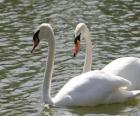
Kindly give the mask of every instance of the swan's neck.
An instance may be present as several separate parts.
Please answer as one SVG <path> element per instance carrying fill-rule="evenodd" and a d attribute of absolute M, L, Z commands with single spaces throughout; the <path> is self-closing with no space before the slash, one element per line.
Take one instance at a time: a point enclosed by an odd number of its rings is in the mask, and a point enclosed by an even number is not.
<path fill-rule="evenodd" d="M 86 51 L 85 62 L 83 69 L 83 73 L 86 72 L 90 71 L 91 70 L 92 62 L 92 44 L 89 31 L 87 29 L 87 33 L 85 35 Z"/>
<path fill-rule="evenodd" d="M 53 32 L 47 37 L 49 37 L 48 42 L 48 49 L 49 47 L 48 52 L 48 59 L 45 71 L 45 76 L 43 86 L 43 96 L 44 102 L 48 104 L 53 105 L 53 103 L 50 92 L 51 88 L 51 83 L 53 68 L 54 63 L 55 49 L 55 41 Z"/>

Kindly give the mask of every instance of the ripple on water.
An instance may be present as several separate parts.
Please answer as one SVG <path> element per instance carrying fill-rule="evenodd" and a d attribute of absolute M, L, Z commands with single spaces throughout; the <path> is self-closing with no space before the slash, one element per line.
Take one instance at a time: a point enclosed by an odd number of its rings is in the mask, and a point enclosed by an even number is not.
<path fill-rule="evenodd" d="M 73 0 L 69 1 L 63 0 L 60 1 L 56 0 L 51 1 L 49 0 L 32 1 L 24 0 L 25 1 L 20 0 L 16 1 L 2 0 L 0 7 L 0 15 L 1 19 L 0 24 L 0 56 L 1 60 L 0 65 L 0 107 L 0 116 L 9 116 L 13 115 L 15 116 L 36 115 L 40 115 L 43 109 L 41 99 L 42 93 L 41 89 L 43 80 L 44 72 L 47 56 L 47 47 L 45 39 L 41 41 L 40 45 L 33 54 L 30 53 L 32 46 L 32 36 L 34 31 L 38 25 L 44 22 L 50 23 L 54 30 L 56 41 L 56 51 L 54 71 L 53 75 L 52 84 L 52 95 L 54 96 L 67 81 L 73 77 L 80 74 L 82 70 L 84 60 L 85 50 L 85 44 L 81 39 L 81 50 L 76 58 L 72 58 L 72 51 L 74 35 L 74 30 L 76 26 L 79 22 L 83 22 L 87 24 L 91 32 L 91 36 L 93 45 L 93 60 L 92 69 L 101 69 L 105 65 L 114 59 L 124 56 L 135 56 L 139 57 L 139 53 L 140 49 L 139 45 L 140 41 L 139 36 L 140 24 L 139 22 L 140 4 L 139 0 L 116 0 L 112 1 L 104 0 L 95 0 L 77 1 Z M 128 115 L 131 111 L 132 115 L 140 112 L 138 110 L 139 104 L 132 105 L 120 104 L 122 105 L 100 106 L 94 109 L 92 108 L 75 109 L 59 108 L 51 108 L 50 114 L 55 115 L 86 115 L 90 114 L 92 115 L 97 113 L 119 115 L 124 114 Z"/>

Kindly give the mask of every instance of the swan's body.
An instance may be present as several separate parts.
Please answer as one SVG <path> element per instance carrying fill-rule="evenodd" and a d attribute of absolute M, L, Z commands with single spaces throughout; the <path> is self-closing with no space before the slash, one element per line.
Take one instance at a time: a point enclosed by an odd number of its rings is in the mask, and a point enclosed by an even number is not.
<path fill-rule="evenodd" d="M 110 75 L 98 70 L 94 71 L 92 71 L 84 73 L 78 76 L 73 78 L 67 83 L 64 86 L 54 98 L 53 101 L 56 104 L 54 105 L 69 106 L 94 106 L 99 104 L 103 104 L 116 103 L 127 101 L 129 99 L 140 93 L 140 91 L 128 91 L 122 88 L 122 87 L 126 87 L 130 86 L 130 82 L 120 77 L 115 77 L 117 76 Z"/>
<path fill-rule="evenodd" d="M 106 71 L 105 72 L 117 75 L 123 77 L 128 80 L 131 81 L 132 85 L 130 88 L 131 89 L 139 89 L 140 91 L 140 58 L 132 57 L 122 57 L 124 58 L 119 58 L 113 61 L 107 65 L 102 69 L 102 71 Z"/>
<path fill-rule="evenodd" d="M 131 85 L 130 89 L 140 89 L 140 58 L 132 57 L 122 57 L 124 58 L 119 58 L 113 61 L 107 65 L 102 69 L 102 71 L 113 74 L 120 76 L 132 82 L 132 87 Z M 88 29 L 86 25 L 82 23 L 81 23 L 76 27 L 75 36 L 77 37 L 78 34 L 79 36 L 79 32 L 81 36 L 81 38 L 84 38 L 86 43 L 86 51 L 86 55 L 85 62 L 83 72 L 86 72 L 91 70 L 92 58 L 92 46 L 90 38 L 90 34 Z M 79 38 L 77 38 L 76 39 L 80 40 L 80 36 Z M 87 54 L 89 54 L 91 55 L 87 55 Z"/>
<path fill-rule="evenodd" d="M 43 94 L 44 102 L 51 105 L 66 106 L 94 106 L 100 104 L 105 104 L 119 102 L 123 102 L 139 94 L 140 94 L 140 90 L 132 91 L 127 91 L 124 87 L 126 88 L 132 84 L 127 80 L 120 77 L 114 76 L 110 74 L 107 74 L 102 71 L 94 71 L 88 72 L 73 78 L 67 82 L 64 86 L 58 93 L 54 98 L 51 98 L 50 91 L 53 68 L 54 61 L 55 47 L 55 42 L 54 35 L 52 27 L 48 24 L 44 23 L 39 26 L 36 33 L 35 33 L 33 38 L 34 42 L 34 46 L 32 52 L 38 44 L 39 43 L 39 39 L 46 37 L 47 37 L 48 47 L 49 45 L 47 67 L 46 67 L 44 80 L 43 87 Z"/>

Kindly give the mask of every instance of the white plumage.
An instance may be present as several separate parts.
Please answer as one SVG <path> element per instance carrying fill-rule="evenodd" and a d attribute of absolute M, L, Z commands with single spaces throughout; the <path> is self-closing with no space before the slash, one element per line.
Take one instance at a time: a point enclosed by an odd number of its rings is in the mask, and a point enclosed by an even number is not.
<path fill-rule="evenodd" d="M 128 88 L 132 90 L 136 89 L 139 89 L 140 91 L 140 58 L 132 57 L 121 57 L 123 58 L 119 58 L 115 60 L 114 60 L 103 68 L 102 71 L 116 75 L 120 76 L 130 81 L 131 81 L 132 85 L 132 86 Z M 83 72 L 87 72 L 91 70 L 92 60 L 92 45 L 90 37 L 90 33 L 87 27 L 84 23 L 80 23 L 76 26 L 75 33 L 75 37 L 77 37 L 80 33 L 81 35 L 80 39 L 84 38 L 85 39 L 86 47 L 86 53 L 85 62 L 83 70 Z"/>
<path fill-rule="evenodd" d="M 107 74 L 102 71 L 96 70 L 97 71 L 92 71 L 85 73 L 73 78 L 67 83 L 64 86 L 54 98 L 53 100 L 55 104 L 55 105 L 68 106 L 94 106 L 100 104 L 105 104 L 114 103 L 123 102 L 131 98 L 140 93 L 140 91 L 128 91 L 123 88 L 130 86 L 131 84 L 129 81 L 120 77 Z M 134 92 L 139 92 L 137 93 Z"/>
<path fill-rule="evenodd" d="M 132 86 L 128 88 L 132 90 L 135 89 L 139 89 L 140 91 L 140 58 L 132 57 L 122 57 L 124 58 L 119 58 L 113 61 L 104 67 L 102 70 L 108 73 L 109 73 L 120 76 L 130 81 L 131 81 L 132 85 Z"/>
<path fill-rule="evenodd" d="M 38 44 L 40 39 L 43 38 L 47 37 L 48 47 L 49 47 L 48 54 L 48 61 L 46 67 L 44 80 L 43 87 L 43 94 L 44 102 L 51 105 L 64 106 L 94 106 L 100 104 L 106 104 L 110 103 L 123 102 L 133 97 L 134 97 L 140 93 L 140 91 L 127 91 L 126 88 L 131 85 L 131 84 L 132 83 L 125 79 L 109 74 L 106 73 L 102 71 L 97 70 L 88 72 L 75 77 L 69 80 L 53 99 L 50 94 L 51 87 L 51 82 L 53 70 L 54 61 L 55 47 L 55 42 L 53 30 L 51 26 L 51 25 L 44 23 L 37 28 L 37 32 L 34 35 L 34 40 L 33 38 L 34 44 L 34 45 L 32 52 Z"/>

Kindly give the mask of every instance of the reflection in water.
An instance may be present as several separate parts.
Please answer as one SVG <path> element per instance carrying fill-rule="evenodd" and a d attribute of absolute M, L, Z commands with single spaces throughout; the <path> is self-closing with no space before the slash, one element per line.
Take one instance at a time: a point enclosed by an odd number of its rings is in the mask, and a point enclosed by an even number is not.
<path fill-rule="evenodd" d="M 84 116 L 88 114 L 101 114 L 116 115 L 118 114 L 125 115 L 126 111 L 128 114 L 131 113 L 132 110 L 135 110 L 131 107 L 134 107 L 138 105 L 139 103 L 139 101 L 135 99 L 133 99 L 125 103 L 121 104 L 113 104 L 105 105 L 101 105 L 94 107 L 66 107 L 68 108 L 60 107 L 50 107 L 46 106 L 48 107 L 45 106 L 43 110 L 44 112 L 44 114 L 51 115 L 57 115 L 57 114 L 61 115 L 66 114 L 64 115 L 68 114 L 71 115 L 71 114 L 75 115 L 73 114 L 80 116 Z M 136 111 L 135 112 L 137 115 Z"/>
<path fill-rule="evenodd" d="M 75 114 L 79 114 L 79 111 L 81 115 L 90 114 L 104 114 L 113 115 L 122 114 L 122 115 L 126 113 L 124 112 L 128 112 L 132 110 L 131 107 L 134 106 L 138 105 L 138 101 L 137 100 L 133 100 L 126 103 L 122 104 L 113 104 L 109 105 L 111 104 L 107 105 L 100 105 L 95 107 L 91 107 L 81 108 L 72 109 L 71 112 Z"/>
<path fill-rule="evenodd" d="M 92 35 L 93 51 L 93 62 L 92 69 L 101 69 L 105 65 L 111 61 L 119 57 L 126 56 L 132 56 L 139 57 L 139 53 L 140 49 L 139 44 L 140 41 L 139 36 L 140 25 L 139 20 L 140 8 L 140 4 L 139 0 L 92 0 L 85 0 L 77 1 L 73 0 L 69 1 L 63 0 L 60 1 L 56 0 L 42 0 L 38 1 L 18 0 L 0 0 L 0 20 L 0 59 L 1 57 L 0 68 L 0 115 L 3 116 L 10 116 L 12 115 L 17 116 L 34 115 L 38 115 L 47 110 L 43 110 L 41 99 L 41 88 L 43 81 L 43 75 L 46 59 L 47 49 L 46 40 L 42 41 L 40 46 L 34 55 L 30 53 L 32 46 L 32 38 L 33 30 L 40 24 L 44 22 L 50 23 L 54 29 L 56 41 L 56 57 L 52 86 L 52 95 L 54 96 L 61 87 L 71 78 L 75 76 L 81 74 L 84 60 L 84 52 L 85 48 L 84 45 L 81 45 L 81 51 L 77 58 L 73 60 L 71 50 L 73 46 L 74 32 L 75 26 L 80 22 L 86 23 Z M 66 108 L 52 108 L 47 112 L 50 112 L 50 115 L 84 115 L 100 113 L 107 114 L 114 114 L 119 115 L 123 113 L 127 115 L 131 113 L 133 115 L 139 114 L 139 105 L 132 101 L 129 106 L 129 103 L 123 104 L 116 104 L 104 106 L 99 106 L 96 108 L 76 108 L 72 109 Z M 134 103 L 136 105 L 130 105 Z"/>

